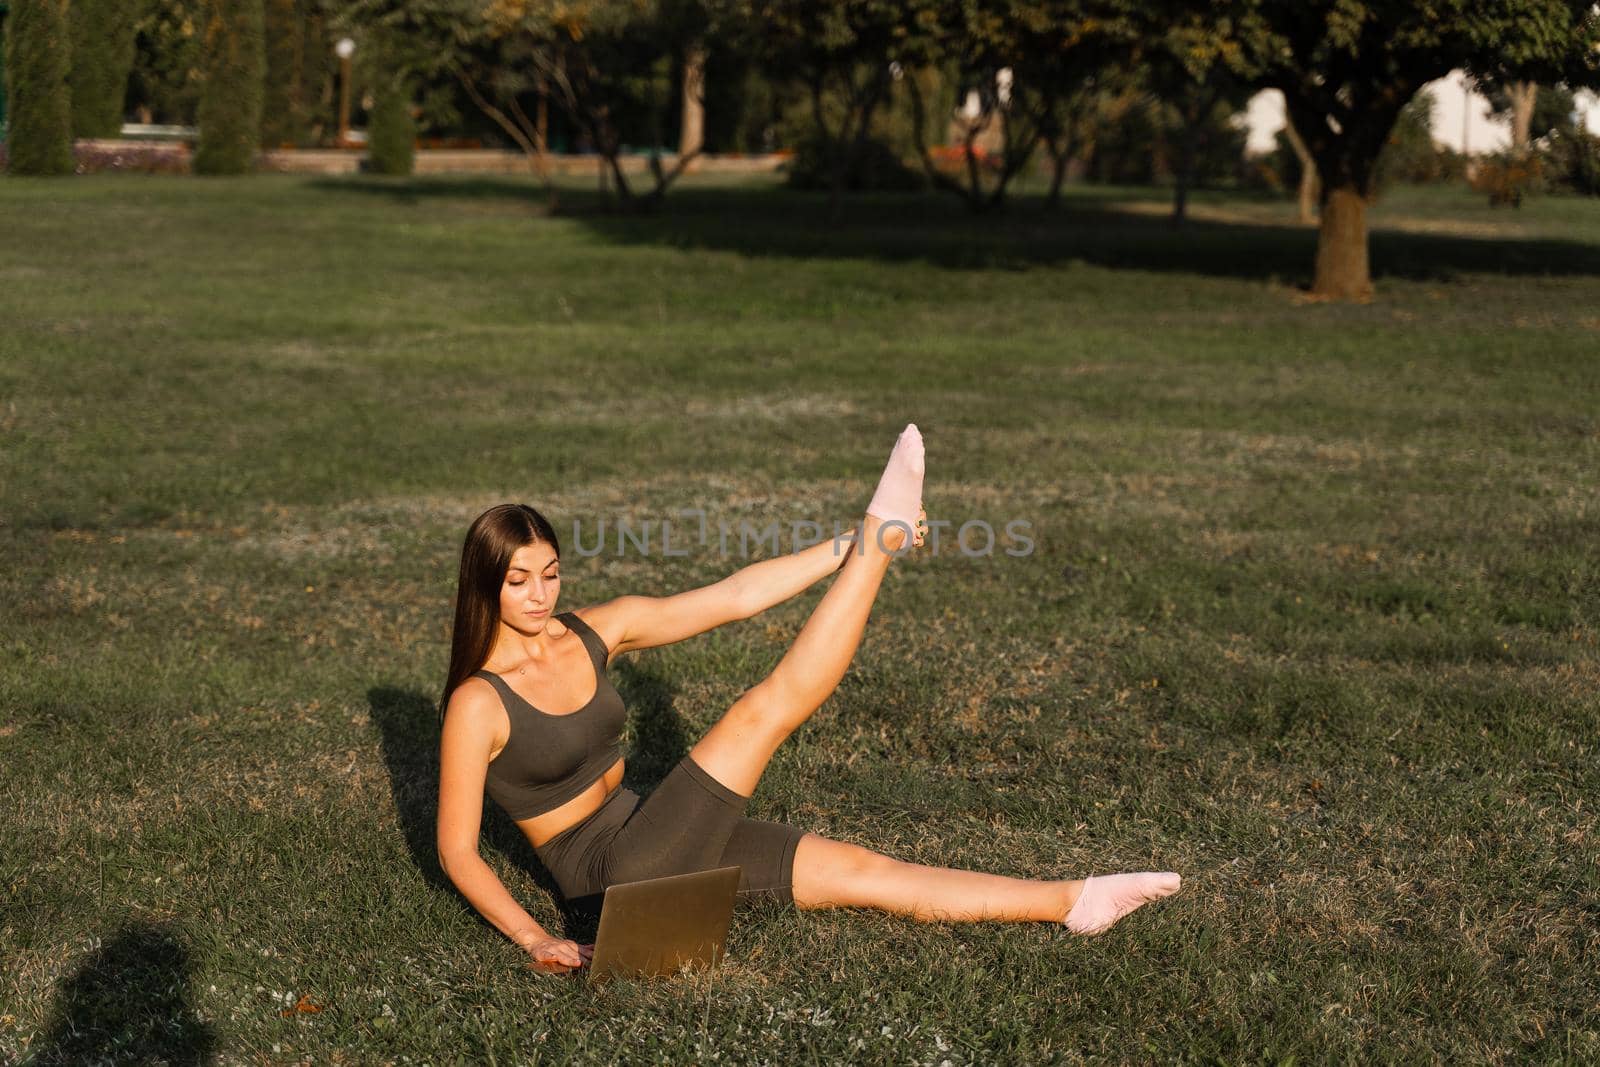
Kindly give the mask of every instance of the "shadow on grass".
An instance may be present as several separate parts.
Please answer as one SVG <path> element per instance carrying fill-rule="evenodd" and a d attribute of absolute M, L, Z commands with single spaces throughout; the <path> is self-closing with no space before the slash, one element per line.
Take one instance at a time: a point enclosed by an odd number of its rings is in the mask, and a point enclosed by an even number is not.
<path fill-rule="evenodd" d="M 687 753 L 690 745 L 681 719 L 673 709 L 673 700 L 676 690 L 659 672 L 636 663 L 624 661 L 611 667 L 612 681 L 630 710 L 633 738 L 627 760 L 625 784 L 642 795 L 648 794 Z"/>
<path fill-rule="evenodd" d="M 619 212 L 595 190 L 562 188 L 555 216 L 576 220 L 612 243 L 732 252 L 753 257 L 865 259 L 887 262 L 925 262 L 949 269 L 1016 269 L 1077 261 L 1107 268 L 1180 273 L 1253 280 L 1308 281 L 1316 244 L 1315 230 L 1295 225 L 1192 219 L 1182 230 L 1174 230 L 1163 213 L 1127 211 L 1129 201 L 1155 201 L 1150 191 L 1106 188 L 1079 190 L 1058 210 L 1047 209 L 1041 197 L 1021 197 L 1004 213 L 974 217 L 949 198 L 930 194 L 857 194 L 846 199 L 841 220 L 833 221 L 825 196 L 767 187 L 692 188 L 673 192 L 659 213 L 644 215 Z M 1600 274 L 1600 246 L 1569 240 L 1411 233 L 1383 230 L 1380 214 L 1370 240 L 1376 279 L 1447 280 L 1461 273 L 1564 276 Z M 549 193 L 531 182 L 486 178 L 383 180 L 362 177 L 317 180 L 314 187 L 341 194 L 386 197 L 410 204 L 432 199 L 521 202 L 540 213 L 550 213 Z"/>
<path fill-rule="evenodd" d="M 414 691 L 380 687 L 368 691 L 369 712 L 379 731 L 380 750 L 390 779 L 391 794 L 409 853 L 420 874 L 430 887 L 450 894 L 465 909 L 488 925 L 457 890 L 439 865 L 436 844 L 439 768 L 439 726 L 436 702 Z M 481 839 L 534 879 L 559 904 L 563 901 L 558 887 L 523 834 L 499 807 L 485 799 Z"/>
<path fill-rule="evenodd" d="M 439 865 L 435 838 L 439 781 L 438 718 L 435 702 L 414 691 L 380 687 L 368 691 L 369 712 L 379 731 L 379 741 L 397 817 L 413 862 L 429 887 L 449 893 L 478 919 L 484 921 L 455 888 Z M 644 795 L 686 754 L 688 746 L 681 722 L 672 708 L 673 689 L 658 673 L 626 662 L 612 668 L 613 681 L 632 713 L 635 752 L 627 757 L 626 784 Z M 599 897 L 564 900 L 556 883 L 523 834 L 504 812 L 485 797 L 482 839 L 527 874 L 556 902 L 562 913 L 565 937 L 591 942 L 598 922 Z"/>
<path fill-rule="evenodd" d="M 216 1039 L 212 1026 L 197 1019 L 190 1000 L 191 966 L 188 953 L 168 927 L 147 923 L 129 923 L 121 928 L 61 986 L 48 1031 L 22 1062 L 29 1065 L 104 1063 L 140 1063 L 201 1064 L 211 1060 Z"/>

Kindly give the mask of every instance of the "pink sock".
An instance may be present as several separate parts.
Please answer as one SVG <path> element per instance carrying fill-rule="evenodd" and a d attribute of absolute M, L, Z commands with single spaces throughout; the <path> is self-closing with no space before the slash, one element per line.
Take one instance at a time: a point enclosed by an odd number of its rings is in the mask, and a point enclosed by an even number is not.
<path fill-rule="evenodd" d="M 1177 892 L 1181 887 L 1181 876 L 1171 872 L 1141 872 L 1091 877 L 1086 879 L 1079 897 L 1064 920 L 1066 926 L 1074 933 L 1086 935 L 1099 934 L 1144 904 Z"/>
<path fill-rule="evenodd" d="M 867 513 L 887 521 L 898 521 L 905 524 L 908 535 L 915 530 L 921 505 L 921 494 L 924 469 L 924 449 L 922 437 L 915 423 L 910 423 L 900 434 L 874 494 L 867 508 Z"/>

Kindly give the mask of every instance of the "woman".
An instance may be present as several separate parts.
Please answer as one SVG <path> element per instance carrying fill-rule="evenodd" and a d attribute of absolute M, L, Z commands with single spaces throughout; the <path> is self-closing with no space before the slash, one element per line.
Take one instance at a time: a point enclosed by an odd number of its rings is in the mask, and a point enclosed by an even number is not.
<path fill-rule="evenodd" d="M 1068 881 L 1035 881 L 906 863 L 779 824 L 745 819 L 746 805 L 773 753 L 834 691 L 854 654 L 883 576 L 909 536 L 919 546 L 927 531 L 921 501 L 924 445 L 914 423 L 900 437 L 847 552 L 828 541 L 788 556 L 755 563 L 712 585 L 663 598 L 628 596 L 558 616 L 560 553 L 556 535 L 544 518 L 524 504 L 493 507 L 473 521 L 463 547 L 450 672 L 444 692 L 437 844 L 442 869 L 479 912 L 542 965 L 571 968 L 586 962 L 590 948 L 549 934 L 517 903 L 478 854 L 484 789 L 517 823 L 568 899 L 600 892 L 609 884 L 739 864 L 741 898 L 769 895 L 805 908 L 866 906 L 930 921 L 1032 920 L 1062 922 L 1075 933 L 1097 934 L 1140 905 L 1179 890 L 1180 878 L 1171 872 L 1123 874 Z M 626 712 L 604 669 L 619 654 L 678 641 L 765 610 L 837 570 L 837 577 L 773 672 L 737 700 L 645 801 L 621 786 L 624 765 L 618 744 Z"/>

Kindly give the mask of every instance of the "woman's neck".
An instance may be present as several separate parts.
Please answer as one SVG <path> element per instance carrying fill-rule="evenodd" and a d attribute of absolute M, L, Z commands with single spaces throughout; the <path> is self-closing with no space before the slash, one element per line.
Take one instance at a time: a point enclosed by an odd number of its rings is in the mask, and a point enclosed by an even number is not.
<path fill-rule="evenodd" d="M 546 625 L 536 632 L 530 633 L 520 631 L 502 622 L 484 668 L 494 673 L 506 673 L 519 670 L 538 669 L 549 663 L 554 653 L 552 643 L 569 633 L 569 629 L 563 625 L 559 634 L 553 633 L 547 618 Z"/>

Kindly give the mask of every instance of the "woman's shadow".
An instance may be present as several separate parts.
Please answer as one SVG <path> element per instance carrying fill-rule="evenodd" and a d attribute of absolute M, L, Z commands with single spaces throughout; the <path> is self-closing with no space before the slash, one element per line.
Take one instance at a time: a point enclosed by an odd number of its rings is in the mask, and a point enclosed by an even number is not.
<path fill-rule="evenodd" d="M 211 1025 L 198 1019 L 189 998 L 191 968 L 188 953 L 170 929 L 158 924 L 136 922 L 123 925 L 60 988 L 49 1030 L 20 1062 L 29 1065 L 100 1063 L 144 1063 L 199 1064 L 210 1061 L 217 1038 Z"/>
<path fill-rule="evenodd" d="M 399 823 L 413 862 L 428 885 L 450 895 L 482 921 L 439 867 L 435 838 L 439 768 L 439 722 L 436 703 L 415 691 L 378 686 L 368 691 L 370 716 L 379 729 L 379 740 Z M 607 673 L 629 709 L 633 744 L 628 754 L 625 785 L 643 794 L 655 786 L 689 750 L 682 724 L 673 707 L 674 688 L 655 670 L 627 662 L 614 665 Z M 556 884 L 514 822 L 485 797 L 482 839 L 530 876 L 555 900 L 562 916 L 564 937 L 592 943 L 598 922 L 600 896 L 564 901 Z"/>

